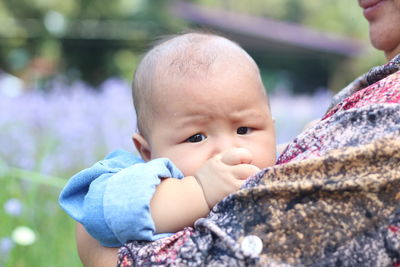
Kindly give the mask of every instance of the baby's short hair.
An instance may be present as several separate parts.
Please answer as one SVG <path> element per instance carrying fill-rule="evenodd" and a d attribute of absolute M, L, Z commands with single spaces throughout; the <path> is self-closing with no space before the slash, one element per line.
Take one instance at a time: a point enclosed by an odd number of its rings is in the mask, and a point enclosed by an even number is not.
<path fill-rule="evenodd" d="M 155 90 L 155 83 L 162 77 L 173 77 L 174 75 L 185 76 L 195 76 L 206 73 L 211 69 L 215 61 L 221 57 L 226 51 L 226 48 L 215 46 L 208 47 L 205 43 L 212 40 L 221 40 L 225 42 L 234 49 L 245 55 L 249 60 L 253 62 L 256 69 L 259 73 L 259 70 L 253 59 L 236 43 L 229 39 L 211 32 L 203 31 L 188 31 L 180 34 L 167 36 L 157 41 L 148 52 L 144 55 L 137 68 L 134 77 L 132 89 L 132 93 L 137 119 L 137 129 L 142 135 L 146 137 L 150 129 L 149 122 L 153 119 L 151 110 L 152 101 Z"/>

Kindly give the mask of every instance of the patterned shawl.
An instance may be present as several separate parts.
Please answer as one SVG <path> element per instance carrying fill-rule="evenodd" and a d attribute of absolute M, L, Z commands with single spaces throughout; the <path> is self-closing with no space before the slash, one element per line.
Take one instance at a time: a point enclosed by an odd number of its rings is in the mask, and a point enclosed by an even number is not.
<path fill-rule="evenodd" d="M 187 228 L 170 237 L 152 242 L 136 241 L 127 244 L 119 250 L 119 266 L 150 266 L 157 265 L 180 266 L 400 266 L 400 77 L 400 55 L 386 65 L 375 68 L 355 81 L 336 95 L 331 107 L 321 121 L 298 136 L 286 149 L 279 158 L 276 166 L 268 168 L 249 178 L 242 190 L 228 196 L 213 208 L 208 217 L 197 220 L 193 228 Z"/>

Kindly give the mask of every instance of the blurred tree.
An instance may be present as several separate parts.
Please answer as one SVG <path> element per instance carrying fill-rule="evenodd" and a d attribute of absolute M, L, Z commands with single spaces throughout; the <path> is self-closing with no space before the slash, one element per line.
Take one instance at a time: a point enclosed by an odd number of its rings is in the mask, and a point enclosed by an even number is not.
<path fill-rule="evenodd" d="M 320 0 L 316 1 L 302 0 L 250 0 L 246 1 L 232 0 L 217 1 L 209 0 L 193 0 L 192 2 L 201 4 L 207 6 L 229 10 L 236 12 L 238 11 L 252 15 L 268 17 L 274 19 L 298 23 L 320 31 L 341 35 L 360 40 L 365 42 L 367 49 L 356 58 L 353 58 L 343 63 L 339 68 L 330 70 L 334 73 L 329 87 L 338 90 L 359 75 L 369 70 L 373 66 L 383 64 L 385 60 L 382 53 L 371 47 L 368 40 L 368 26 L 367 22 L 362 16 L 362 11 L 357 1 L 341 0 Z M 302 68 L 296 70 L 288 69 L 288 71 L 298 71 Z M 310 77 L 311 81 L 315 81 L 315 77 Z"/>
<path fill-rule="evenodd" d="M 298 23 L 306 25 L 316 29 L 319 29 L 324 31 L 338 33 L 359 38 L 367 38 L 368 32 L 366 31 L 367 27 L 367 23 L 361 16 L 361 10 L 358 6 L 357 1 L 341 0 L 331 1 L 333 0 L 320 0 L 316 1 L 302 0 L 250 0 L 246 1 L 234 0 L 214 1 L 216 0 L 192 0 L 192 2 L 204 5 L 232 10 L 259 16 L 265 16 L 270 18 Z"/>
<path fill-rule="evenodd" d="M 51 77 L 61 72 L 71 79 L 80 78 L 94 85 L 98 84 L 108 77 L 115 75 L 122 75 L 129 80 L 138 60 L 139 56 L 156 36 L 176 32 L 188 25 L 170 15 L 169 8 L 170 1 L 162 0 L 117 0 L 113 1 L 97 0 L 65 0 L 61 1 L 43 0 L 2 0 L 0 4 L 0 68 L 23 78 L 28 81 L 44 75 Z M 302 0 L 220 0 L 192 0 L 193 3 L 240 12 L 303 24 L 319 30 L 336 33 L 359 39 L 367 40 L 367 25 L 365 20 L 361 18 L 361 12 L 356 1 L 342 0 L 320 0 L 316 1 Z M 373 57 L 369 54 L 352 65 L 351 69 L 357 70 L 383 59 L 374 53 Z M 33 66 L 38 66 L 36 58 L 46 61 L 56 69 L 52 71 L 38 72 L 33 75 L 25 70 Z"/>
<path fill-rule="evenodd" d="M 182 29 L 184 24 L 168 15 L 167 1 L 157 0 L 148 1 L 142 0 L 118 0 L 114 1 L 82 0 L 75 1 L 69 0 L 58 2 L 47 0 L 6 0 L 0 3 L 0 14 L 8 14 L 0 18 L 0 68 L 23 78 L 34 85 L 41 84 L 31 80 L 44 75 L 51 76 L 63 71 L 68 79 L 68 74 L 73 73 L 72 78 L 78 77 L 96 86 L 110 76 L 118 75 L 130 79 L 138 57 L 155 37 Z M 35 70 L 29 70 L 36 58 L 47 61 L 56 68 L 53 72 L 42 73 Z M 25 64 L 20 64 L 21 60 L 16 61 L 16 56 L 9 56 L 17 53 L 26 55 Z M 2 21 L 12 25 L 13 30 L 11 34 Z M 80 74 L 76 77 L 76 70 Z M 45 80 L 49 77 L 41 77 Z"/>

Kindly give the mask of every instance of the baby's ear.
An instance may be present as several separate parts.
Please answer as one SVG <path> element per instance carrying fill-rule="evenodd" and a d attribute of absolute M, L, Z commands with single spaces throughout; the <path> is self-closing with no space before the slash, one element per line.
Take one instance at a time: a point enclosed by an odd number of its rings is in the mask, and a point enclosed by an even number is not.
<path fill-rule="evenodd" d="M 142 135 L 138 133 L 134 133 L 136 134 L 133 134 L 132 139 L 137 150 L 141 156 L 143 160 L 147 162 L 148 161 L 151 159 L 151 154 L 150 147 L 148 143 Z"/>

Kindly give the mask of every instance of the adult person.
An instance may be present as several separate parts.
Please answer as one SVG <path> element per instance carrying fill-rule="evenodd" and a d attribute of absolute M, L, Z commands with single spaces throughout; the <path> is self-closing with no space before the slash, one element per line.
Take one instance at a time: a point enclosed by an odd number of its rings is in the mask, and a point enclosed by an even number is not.
<path fill-rule="evenodd" d="M 400 0 L 358 0 L 369 23 L 371 43 L 378 49 L 383 51 L 390 62 L 384 66 L 375 68 L 357 79 L 334 98 L 332 106 L 322 120 L 298 136 L 278 159 L 279 166 L 266 169 L 250 179 L 243 190 L 226 198 L 216 206 L 207 219 L 198 221 L 193 229 L 188 229 L 170 238 L 152 243 L 131 242 L 119 250 L 119 266 L 160 264 L 165 265 L 179 265 L 220 264 L 240 266 L 245 265 L 275 265 L 354 266 L 395 266 L 400 264 L 400 224 L 399 199 L 400 159 L 399 155 L 400 117 L 400 57 L 395 55 L 400 54 Z M 115 251 L 108 251 L 104 248 L 96 247 L 88 235 L 78 241 L 80 251 L 87 255 L 95 253 L 83 261 L 100 267 L 103 259 L 108 259 L 104 266 L 112 266 L 115 261 Z M 100 258 L 93 258 L 103 253 Z"/>
<path fill-rule="evenodd" d="M 363 10 L 364 17 L 366 18 L 369 23 L 369 34 L 372 45 L 379 50 L 383 51 L 387 59 L 390 60 L 400 53 L 400 4 L 400 0 L 358 0 L 360 6 Z"/>

